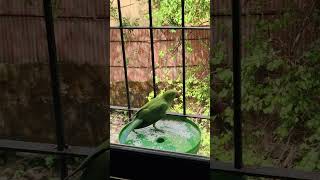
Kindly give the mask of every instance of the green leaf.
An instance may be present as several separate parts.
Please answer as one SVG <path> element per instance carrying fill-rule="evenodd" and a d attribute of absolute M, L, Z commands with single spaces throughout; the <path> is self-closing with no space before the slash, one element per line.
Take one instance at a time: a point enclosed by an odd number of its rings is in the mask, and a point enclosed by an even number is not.
<path fill-rule="evenodd" d="M 232 78 L 233 74 L 231 70 L 230 69 L 226 69 L 218 68 L 217 70 L 217 74 L 218 78 L 224 81 L 230 81 Z"/>
<path fill-rule="evenodd" d="M 186 48 L 188 53 L 192 53 L 193 52 L 193 48 L 192 47 L 188 47 Z"/>
<path fill-rule="evenodd" d="M 273 71 L 279 68 L 283 63 L 281 60 L 275 60 L 271 61 L 271 62 L 267 64 L 267 70 L 272 71 Z"/>
<path fill-rule="evenodd" d="M 161 49 L 159 52 L 159 58 L 164 58 L 165 54 Z"/>

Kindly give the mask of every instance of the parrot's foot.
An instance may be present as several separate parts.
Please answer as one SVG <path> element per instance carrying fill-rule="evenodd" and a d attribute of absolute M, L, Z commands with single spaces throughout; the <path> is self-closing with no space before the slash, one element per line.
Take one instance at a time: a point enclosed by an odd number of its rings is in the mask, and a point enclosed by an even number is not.
<path fill-rule="evenodd" d="M 132 130 L 133 132 L 137 134 L 138 133 L 134 130 L 136 129 Z"/>
<path fill-rule="evenodd" d="M 155 131 L 159 131 L 163 133 L 164 133 L 164 131 L 160 129 L 158 129 L 155 125 L 154 123 L 153 126 L 155 130 Z"/>
<path fill-rule="evenodd" d="M 164 133 L 164 130 L 159 129 L 155 129 L 155 130 L 160 132 L 163 133 Z"/>

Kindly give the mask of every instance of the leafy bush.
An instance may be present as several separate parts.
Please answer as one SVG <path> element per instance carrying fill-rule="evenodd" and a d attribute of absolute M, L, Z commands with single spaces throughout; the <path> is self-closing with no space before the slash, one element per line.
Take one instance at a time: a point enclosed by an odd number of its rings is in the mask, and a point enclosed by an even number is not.
<path fill-rule="evenodd" d="M 311 7 L 307 13 L 303 13 L 291 10 L 296 4 L 292 4 L 282 16 L 267 20 L 262 18 L 256 23 L 257 31 L 250 38 L 245 40 L 247 54 L 242 58 L 242 109 L 244 120 L 245 142 L 244 157 L 247 164 L 253 164 L 276 165 L 301 168 L 311 170 L 319 170 L 320 164 L 320 94 L 320 39 L 314 39 L 306 49 L 299 48 L 304 31 L 310 26 L 316 29 L 313 33 L 319 32 L 320 16 L 319 3 Z M 216 42 L 214 53 L 215 57 L 210 61 L 215 66 L 214 73 L 216 85 L 212 90 L 212 97 L 216 102 L 223 103 L 223 108 L 218 114 L 224 123 L 219 134 L 213 134 L 213 155 L 219 159 L 227 161 L 232 160 L 232 134 L 229 129 L 233 126 L 232 93 L 232 70 L 226 60 L 224 42 Z M 193 76 L 200 72 L 195 69 L 187 75 L 186 87 L 196 89 L 187 92 L 186 97 L 192 100 L 192 108 L 187 108 L 187 113 L 208 113 L 209 109 L 209 77 L 204 81 L 200 81 Z M 180 25 L 181 19 L 180 0 L 164 1 L 154 1 L 157 3 L 154 17 L 159 25 Z M 202 21 L 206 21 L 210 18 L 205 14 L 209 12 L 209 1 L 186 0 L 186 7 L 197 4 L 200 8 L 190 8 L 186 13 L 186 24 L 200 25 Z M 169 79 L 163 79 L 162 84 L 168 84 L 164 89 L 174 87 L 181 92 L 181 78 L 174 82 Z M 296 27 L 302 28 L 291 37 L 286 39 L 277 39 L 277 33 L 287 33 Z M 261 143 L 264 137 L 272 137 L 267 143 L 273 143 L 277 145 L 272 149 L 266 146 L 261 149 Z M 179 99 L 179 104 L 175 104 L 174 111 L 182 112 L 182 99 Z M 282 152 L 276 155 L 272 155 L 276 148 L 284 146 Z M 291 157 L 283 157 L 285 153 L 296 153 Z M 197 107 L 203 107 L 202 111 L 196 111 Z M 268 129 L 260 129 L 255 126 L 264 127 Z M 191 52 L 192 47 L 188 47 Z"/>
<path fill-rule="evenodd" d="M 181 7 L 181 0 L 153 0 L 155 9 L 153 17 L 155 18 L 155 25 L 159 26 L 163 26 L 170 25 L 177 26 L 181 25 L 182 18 L 181 13 L 182 12 Z M 211 0 L 185 0 L 185 24 L 188 25 L 193 25 L 195 26 L 208 25 L 209 23 L 210 1 Z"/>

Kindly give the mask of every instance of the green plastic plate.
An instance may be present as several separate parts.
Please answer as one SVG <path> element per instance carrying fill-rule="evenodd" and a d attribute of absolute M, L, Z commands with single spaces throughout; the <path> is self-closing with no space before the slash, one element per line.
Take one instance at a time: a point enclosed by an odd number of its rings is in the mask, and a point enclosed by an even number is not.
<path fill-rule="evenodd" d="M 125 144 L 133 146 L 147 148 L 178 152 L 185 153 L 195 153 L 199 150 L 201 139 L 201 132 L 198 126 L 190 120 L 184 117 L 172 116 L 169 115 L 164 118 L 156 123 L 156 127 L 164 132 L 154 130 L 152 125 L 147 127 L 135 130 L 135 132 L 131 132 L 127 138 Z M 122 135 L 123 131 L 127 128 L 128 124 L 126 124 L 122 129 L 119 135 L 119 140 Z"/>

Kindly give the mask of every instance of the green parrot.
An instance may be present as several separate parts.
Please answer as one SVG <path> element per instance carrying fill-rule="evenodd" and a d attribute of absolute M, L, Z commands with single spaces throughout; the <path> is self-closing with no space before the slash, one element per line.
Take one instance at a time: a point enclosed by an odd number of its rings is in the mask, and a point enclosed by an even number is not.
<path fill-rule="evenodd" d="M 74 170 L 71 174 L 67 176 L 64 180 L 66 180 L 73 176 L 78 172 L 83 170 L 83 172 L 80 178 L 80 180 L 93 180 L 91 179 L 98 180 L 104 180 L 108 178 L 106 177 L 109 177 L 108 171 L 109 173 L 108 161 L 109 157 L 107 151 L 109 148 L 109 138 L 102 143 L 102 144 L 98 146 L 96 150 L 83 161 L 76 170 Z"/>
<path fill-rule="evenodd" d="M 120 143 L 124 144 L 127 138 L 131 131 L 135 130 L 133 129 L 138 129 L 146 127 L 152 124 L 155 129 L 159 131 L 161 131 L 155 125 L 156 122 L 163 118 L 166 114 L 166 112 L 169 108 L 173 102 L 173 101 L 177 96 L 178 98 L 178 92 L 175 90 L 169 90 L 158 96 L 153 99 L 140 108 L 132 117 L 133 121 L 131 121 L 127 128 L 124 130 L 123 135 L 120 139 Z"/>

